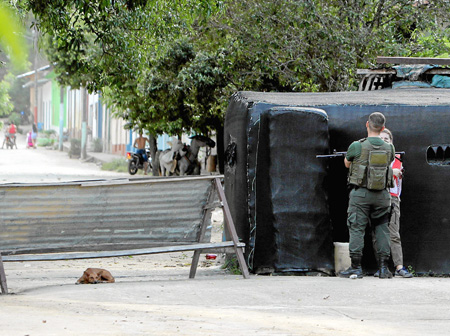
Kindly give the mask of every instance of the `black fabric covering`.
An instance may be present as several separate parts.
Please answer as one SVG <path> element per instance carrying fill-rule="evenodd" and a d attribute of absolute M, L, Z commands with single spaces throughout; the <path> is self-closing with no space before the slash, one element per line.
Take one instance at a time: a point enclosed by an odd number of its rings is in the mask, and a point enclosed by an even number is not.
<path fill-rule="evenodd" d="M 225 146 L 228 150 L 225 168 L 225 190 L 238 231 L 238 235 L 248 244 L 247 254 L 250 270 L 258 273 L 292 271 L 305 271 L 322 270 L 328 272 L 333 270 L 333 253 L 332 234 L 325 191 L 323 184 L 327 163 L 316 159 L 316 152 L 325 153 L 328 149 L 328 133 L 326 112 L 320 110 L 283 107 L 279 109 L 270 104 L 248 102 L 236 94 L 231 100 L 225 123 Z M 236 151 L 234 160 L 229 154 Z"/>
<path fill-rule="evenodd" d="M 450 272 L 450 164 L 428 164 L 426 154 L 429 147 L 434 144 L 449 144 L 450 105 L 444 106 L 430 105 L 426 106 L 408 105 L 367 105 L 345 106 L 333 105 L 321 107 L 329 114 L 330 148 L 345 152 L 351 142 L 366 136 L 364 124 L 370 114 L 375 111 L 381 112 L 386 116 L 387 126 L 393 133 L 396 151 L 406 151 L 403 161 L 405 169 L 401 199 L 401 210 L 400 229 L 404 258 L 404 265 L 411 265 L 416 272 L 421 273 L 431 272 L 449 274 Z M 348 231 L 346 225 L 346 208 L 349 200 L 345 189 L 347 169 L 343 167 L 341 159 L 329 159 L 329 195 L 330 215 L 332 220 L 334 241 L 348 241 Z M 363 260 L 363 267 L 369 271 L 374 270 L 376 266 L 370 237 L 366 236 Z M 418 93 L 412 89 L 411 97 Z M 449 98 L 450 90 L 446 90 Z"/>
<path fill-rule="evenodd" d="M 334 150 L 346 151 L 351 142 L 366 136 L 365 123 L 371 112 L 380 111 L 387 117 L 387 127 L 394 133 L 394 143 L 397 150 L 406 152 L 404 159 L 405 173 L 401 203 L 401 234 L 405 266 L 411 265 L 416 272 L 450 273 L 450 164 L 427 163 L 427 156 L 430 146 L 440 145 L 446 149 L 450 143 L 449 133 L 450 117 L 450 91 L 446 89 L 403 89 L 399 90 L 381 90 L 364 92 L 314 93 L 276 93 L 238 92 L 232 98 L 225 118 L 225 148 L 229 143 L 231 134 L 237 141 L 236 153 L 237 159 L 234 169 L 225 168 L 225 190 L 240 238 L 258 254 L 248 256 L 259 267 L 287 270 L 292 266 L 281 252 L 276 231 L 282 229 L 278 226 L 259 226 L 260 221 L 255 221 L 255 215 L 266 215 L 255 211 L 266 204 L 252 194 L 254 184 L 255 168 L 259 169 L 256 176 L 264 174 L 273 175 L 272 168 L 258 165 L 257 160 L 267 154 L 257 150 L 255 139 L 260 126 L 256 126 L 261 114 L 275 107 L 307 106 L 324 110 L 328 114 L 329 148 L 324 152 L 317 151 L 317 155 Z M 348 231 L 346 224 L 348 197 L 346 182 L 347 169 L 343 165 L 342 158 L 317 160 L 328 166 L 326 189 L 329 195 L 328 202 L 332 227 L 332 241 L 348 242 Z M 273 194 L 266 210 L 273 218 L 269 220 L 276 224 Z M 369 269 L 374 267 L 374 260 L 363 260 L 363 268 Z M 366 239 L 365 257 L 371 252 L 370 241 Z M 261 139 L 272 150 L 270 139 Z M 276 132 L 287 134 L 282 127 L 278 126 Z M 303 128 L 295 135 L 300 139 Z M 263 244 L 266 234 L 269 246 Z M 265 128 L 270 132 L 270 120 Z M 256 226 L 256 234 L 249 234 Z M 281 265 L 278 261 L 286 263 Z"/>
<path fill-rule="evenodd" d="M 255 237 L 255 246 L 252 266 L 255 273 L 305 271 L 314 271 L 321 270 L 331 273 L 333 269 L 333 246 L 326 194 L 323 183 L 326 173 L 326 163 L 316 159 L 315 155 L 328 149 L 328 119 L 326 113 L 320 110 L 290 107 L 275 107 L 261 113 L 257 140 L 251 142 L 257 154 L 255 177 L 256 182 L 250 192 L 255 200 L 254 206 L 255 220 L 251 237 Z"/>
<path fill-rule="evenodd" d="M 231 99 L 227 111 L 224 126 L 224 137 L 225 157 L 228 152 L 232 157 L 225 160 L 224 174 L 225 178 L 224 188 L 227 199 L 230 206 L 230 210 L 239 238 L 244 242 L 248 242 L 249 238 L 248 213 L 247 190 L 247 128 L 248 122 L 247 117 L 248 113 L 248 109 L 251 104 L 237 93 Z"/>

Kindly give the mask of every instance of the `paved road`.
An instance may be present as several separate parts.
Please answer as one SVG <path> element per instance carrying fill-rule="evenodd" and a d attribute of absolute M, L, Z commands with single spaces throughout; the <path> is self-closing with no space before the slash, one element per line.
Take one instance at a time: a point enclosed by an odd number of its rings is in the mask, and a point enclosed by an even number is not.
<path fill-rule="evenodd" d="M 227 274 L 220 268 L 220 261 L 210 264 L 203 260 L 196 279 L 188 279 L 190 254 L 181 253 L 121 258 L 43 262 L 28 262 L 4 263 L 11 295 L 0 295 L 0 336 L 95 335 L 99 336 L 128 335 L 312 335 L 354 336 L 371 335 L 439 336 L 450 334 L 450 278 L 422 278 L 381 280 L 371 277 L 355 280 L 326 277 L 278 276 L 252 276 L 246 281 L 239 276 Z M 18 150 L 0 150 L 0 183 L 19 182 L 50 182 L 86 179 L 128 177 L 128 175 L 101 171 L 97 165 L 69 159 L 66 153 L 41 149 L 25 149 L 25 143 L 19 137 Z M 115 284 L 73 285 L 87 267 L 107 268 L 116 278 Z"/>
<path fill-rule="evenodd" d="M 0 335 L 97 335 L 101 336 L 122 335 L 256 335 L 349 336 L 381 335 L 428 336 L 448 335 L 450 328 L 450 280 L 446 278 L 422 278 L 382 280 L 371 277 L 355 280 L 326 277 L 278 276 L 252 276 L 248 281 L 239 276 L 226 274 L 218 266 L 200 267 L 196 279 L 188 279 L 189 267 L 189 258 L 183 255 L 173 256 L 169 259 L 162 259 L 165 255 L 128 258 L 114 258 L 97 260 L 19 263 L 5 263 L 9 286 L 14 295 L 0 296 Z M 73 285 L 86 266 L 107 268 L 116 278 L 115 284 Z"/>
<path fill-rule="evenodd" d="M 129 174 L 101 170 L 99 165 L 91 162 L 83 162 L 78 159 L 70 159 L 67 153 L 56 150 L 51 150 L 40 147 L 36 149 L 27 149 L 25 135 L 17 135 L 17 149 L 0 149 L 0 183 L 9 183 L 14 182 L 27 183 L 76 181 L 80 180 L 93 179 L 130 178 Z M 3 134 L 0 134 L 3 140 Z"/>

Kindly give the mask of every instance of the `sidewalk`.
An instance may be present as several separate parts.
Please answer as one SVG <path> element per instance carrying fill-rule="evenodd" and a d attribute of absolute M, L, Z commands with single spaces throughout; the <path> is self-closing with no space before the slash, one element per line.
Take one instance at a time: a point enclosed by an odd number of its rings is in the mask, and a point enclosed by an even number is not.
<path fill-rule="evenodd" d="M 127 160 L 125 155 L 114 154 L 99 152 L 91 152 L 88 147 L 87 158 L 83 161 L 88 162 L 93 162 L 99 165 L 103 163 L 111 162 L 115 160 Z M 32 124 L 28 124 L 26 125 L 20 125 L 19 127 L 22 133 L 17 133 L 16 135 L 18 143 L 25 143 L 27 134 L 31 130 Z M 70 141 L 63 142 L 63 151 L 68 152 L 70 148 L 70 143 Z M 2 141 L 3 141 L 4 134 L 1 131 Z M 3 120 L 6 121 L 6 119 Z"/>
<path fill-rule="evenodd" d="M 87 158 L 82 162 L 93 162 L 99 165 L 117 160 L 121 160 L 125 161 L 126 160 L 126 156 L 124 155 L 114 154 L 99 152 L 94 152 L 88 151 L 86 155 L 87 155 Z M 69 152 L 70 147 L 70 143 L 68 142 L 64 142 L 63 145 L 63 151 L 65 152 Z"/>
<path fill-rule="evenodd" d="M 117 160 L 121 160 L 125 161 L 126 160 L 126 156 L 124 155 L 112 154 L 100 152 L 87 152 L 87 157 L 86 161 L 91 161 L 96 163 L 99 164 L 110 162 Z"/>

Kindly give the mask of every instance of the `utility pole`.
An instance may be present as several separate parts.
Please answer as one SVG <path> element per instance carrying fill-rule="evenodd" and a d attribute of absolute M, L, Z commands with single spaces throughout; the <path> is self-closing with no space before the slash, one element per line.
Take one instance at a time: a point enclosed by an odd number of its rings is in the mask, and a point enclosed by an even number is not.
<path fill-rule="evenodd" d="M 81 148 L 81 157 L 83 160 L 87 159 L 87 110 L 88 110 L 87 106 L 88 102 L 87 95 L 87 91 L 85 87 L 82 87 L 81 90 L 82 117 Z"/>
<path fill-rule="evenodd" d="M 33 31 L 34 43 L 34 108 L 33 123 L 35 123 L 37 128 L 37 110 L 38 100 L 37 79 L 37 75 L 38 77 L 37 68 L 37 57 L 38 53 L 37 48 L 37 38 L 38 38 L 36 26 Z"/>
<path fill-rule="evenodd" d="M 61 83 L 60 92 L 60 102 L 59 121 L 59 151 L 63 151 L 63 137 L 64 113 L 64 91 L 65 93 L 64 87 Z"/>

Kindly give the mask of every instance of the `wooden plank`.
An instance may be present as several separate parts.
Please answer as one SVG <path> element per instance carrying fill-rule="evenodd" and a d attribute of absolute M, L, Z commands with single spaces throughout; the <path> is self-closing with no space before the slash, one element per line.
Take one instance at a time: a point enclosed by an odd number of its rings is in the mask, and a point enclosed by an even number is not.
<path fill-rule="evenodd" d="M 170 246 L 150 248 L 115 251 L 82 252 L 66 253 L 41 254 L 23 255 L 13 255 L 3 256 L 3 262 L 28 261 L 41 261 L 62 260 L 83 259 L 100 258 L 117 257 L 133 255 L 139 255 L 163 253 L 178 252 L 198 250 L 231 247 L 236 247 L 235 243 L 232 241 L 224 241 L 226 242 L 206 243 L 187 245 Z M 245 243 L 240 243 L 236 246 L 241 249 L 245 247 Z"/>
<path fill-rule="evenodd" d="M 222 203 L 220 202 L 215 202 L 213 203 L 209 203 L 211 204 L 207 203 L 203 208 L 204 209 L 214 209 L 220 207 L 222 207 Z"/>
<path fill-rule="evenodd" d="M 64 182 L 31 183 L 8 183 L 1 186 L 14 187 L 29 187 L 27 186 L 36 187 L 61 186 L 78 186 L 82 187 L 105 186 L 110 186 L 128 184 L 141 184 L 156 183 L 179 182 L 187 181 L 192 180 L 212 180 L 216 177 L 220 177 L 223 178 L 223 175 L 203 175 L 199 176 L 189 176 L 159 177 L 154 177 L 150 176 L 148 177 L 122 178 L 110 180 L 99 180 Z"/>
<path fill-rule="evenodd" d="M 214 201 L 216 193 L 214 181 L 212 181 L 211 189 L 207 201 L 206 208 L 203 209 L 203 213 L 202 220 L 197 240 L 199 243 L 203 243 L 208 223 L 211 223 L 211 219 L 212 207 L 208 206 L 215 202 Z M 197 270 L 201 250 L 194 250 L 190 271 L 189 278 L 194 278 Z"/>
<path fill-rule="evenodd" d="M 234 224 L 228 204 L 219 178 L 215 178 L 216 188 L 219 194 L 219 198 L 222 202 L 225 222 L 225 226 L 226 226 L 234 244 L 236 254 L 242 274 L 245 279 L 249 279 L 249 274 L 247 265 L 243 254 L 242 249 L 238 248 L 239 243 L 240 244 L 239 240 Z"/>
<path fill-rule="evenodd" d="M 450 67 L 449 69 L 443 68 L 436 68 L 434 69 L 430 69 L 426 71 L 425 70 L 425 74 L 429 74 L 446 75 L 450 75 Z"/>
<path fill-rule="evenodd" d="M 80 183 L 81 188 L 82 187 L 106 186 L 110 186 L 126 184 L 140 184 L 157 183 L 178 182 L 182 182 L 196 180 L 213 180 L 216 176 L 223 177 L 223 175 L 203 175 L 201 176 L 175 177 L 150 177 L 144 178 L 126 179 L 116 180 L 94 181 L 91 182 L 87 181 Z"/>
<path fill-rule="evenodd" d="M 394 64 L 423 64 L 444 65 L 450 65 L 450 58 L 438 58 L 416 57 L 392 57 L 378 56 L 377 59 L 377 63 L 387 64 L 385 63 Z"/>
<path fill-rule="evenodd" d="M 361 81 L 360 82 L 358 87 L 358 91 L 363 91 L 364 87 L 364 83 L 369 76 L 365 75 Z"/>
<path fill-rule="evenodd" d="M 374 77 L 375 76 L 370 75 L 372 76 L 368 76 L 367 79 L 366 84 L 364 88 L 364 91 L 370 91 L 372 83 L 373 83 Z"/>
<path fill-rule="evenodd" d="M 36 249 L 32 248 L 26 249 L 16 249 L 0 250 L 4 258 L 9 255 L 45 254 L 56 253 L 63 254 L 61 253 L 86 252 L 111 251 L 132 250 L 155 248 L 170 246 L 183 246 L 197 243 L 195 242 L 162 241 L 156 242 L 149 242 L 145 243 L 143 242 L 138 244 L 120 243 L 111 243 L 91 245 L 93 244 L 86 245 L 82 244 L 73 245 L 69 247 L 59 248 L 40 248 Z"/>
<path fill-rule="evenodd" d="M 376 74 L 383 75 L 396 74 L 396 71 L 393 69 L 357 69 L 357 75 L 371 75 Z"/>
<path fill-rule="evenodd" d="M 202 249 L 201 252 L 203 254 L 213 253 L 215 254 L 222 253 L 226 253 L 230 254 L 231 253 L 235 253 L 235 251 L 234 244 L 233 246 L 225 247 L 220 247 L 222 248 L 217 247 L 209 249 Z M 242 244 L 242 246 L 238 247 L 244 251 L 245 251 L 245 245 L 244 243 L 240 243 Z"/>
<path fill-rule="evenodd" d="M 1 294 L 7 294 L 8 292 L 7 284 L 6 280 L 6 276 L 3 264 L 1 253 L 0 254 L 0 282 Z"/>
<path fill-rule="evenodd" d="M 369 75 L 373 74 L 382 75 L 392 75 L 396 74 L 396 70 L 392 69 L 357 69 L 357 74 L 360 75 Z M 433 69 L 429 69 L 423 73 L 427 74 L 450 75 L 450 69 L 442 68 L 435 68 Z"/>

